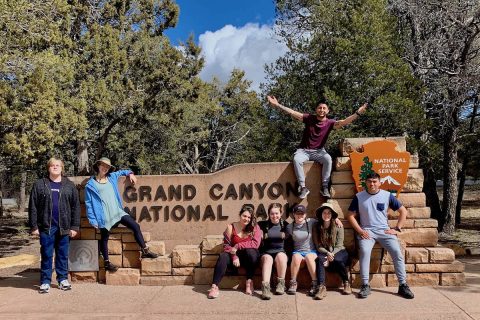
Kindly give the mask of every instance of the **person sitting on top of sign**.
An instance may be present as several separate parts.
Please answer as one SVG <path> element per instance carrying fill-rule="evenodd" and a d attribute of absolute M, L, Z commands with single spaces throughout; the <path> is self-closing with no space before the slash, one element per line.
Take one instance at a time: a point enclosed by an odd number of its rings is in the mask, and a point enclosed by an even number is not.
<path fill-rule="evenodd" d="M 269 103 L 273 106 L 288 114 L 296 120 L 301 121 L 305 124 L 301 142 L 294 155 L 293 161 L 295 173 L 299 184 L 299 198 L 303 199 L 306 198 L 310 191 L 306 188 L 305 179 L 305 175 L 303 169 L 303 162 L 311 160 L 322 164 L 322 187 L 321 192 L 324 197 L 330 198 L 329 187 L 330 177 L 332 166 L 332 158 L 326 151 L 324 147 L 331 130 L 340 128 L 351 123 L 367 110 L 367 103 L 363 104 L 354 114 L 342 120 L 338 120 L 328 119 L 327 116 L 330 110 L 328 105 L 322 101 L 316 107 L 315 114 L 311 114 L 301 113 L 280 104 L 274 96 L 267 96 Z"/>
<path fill-rule="evenodd" d="M 262 232 L 257 223 L 252 206 L 248 205 L 243 205 L 239 213 L 239 221 L 229 224 L 223 235 L 224 236 L 223 245 L 224 251 L 219 256 L 214 269 L 213 281 L 208 294 L 208 299 L 216 299 L 219 295 L 219 288 L 218 286 L 226 272 L 227 268 L 232 265 L 236 268 L 242 266 L 246 271 L 246 287 L 245 294 L 252 295 L 254 290 L 253 285 L 253 279 L 260 255 L 258 249 L 261 243 L 262 236 Z"/>
<path fill-rule="evenodd" d="M 103 157 L 93 165 L 96 175 L 91 177 L 88 181 L 85 188 L 85 201 L 89 223 L 95 228 L 100 230 L 101 237 L 100 244 L 100 248 L 104 261 L 104 266 L 107 271 L 115 271 L 119 268 L 109 261 L 108 248 L 108 242 L 111 229 L 117 226 L 121 223 L 133 231 L 135 239 L 141 249 L 141 258 L 155 258 L 159 256 L 155 253 L 150 251 L 145 242 L 138 223 L 127 213 L 123 210 L 118 185 L 118 179 L 122 176 L 128 176 L 132 184 L 136 183 L 136 178 L 132 171 L 128 170 L 121 170 L 113 173 L 115 167 L 111 165 L 111 161 L 107 158 Z"/>
<path fill-rule="evenodd" d="M 348 209 L 347 219 L 356 232 L 359 246 L 360 275 L 362 283 L 358 298 L 366 298 L 371 292 L 369 284 L 370 256 L 373 247 L 377 241 L 391 255 L 393 262 L 395 271 L 399 284 L 398 294 L 403 297 L 409 299 L 413 299 L 414 295 L 407 284 L 405 266 L 404 260 L 397 236 L 406 220 L 407 214 L 407 210 L 389 191 L 381 190 L 380 174 L 373 172 L 366 175 L 366 190 L 357 193 L 350 205 Z M 393 228 L 389 228 L 387 213 L 389 208 L 399 212 L 397 225 Z M 355 217 L 359 215 L 359 223 Z"/>

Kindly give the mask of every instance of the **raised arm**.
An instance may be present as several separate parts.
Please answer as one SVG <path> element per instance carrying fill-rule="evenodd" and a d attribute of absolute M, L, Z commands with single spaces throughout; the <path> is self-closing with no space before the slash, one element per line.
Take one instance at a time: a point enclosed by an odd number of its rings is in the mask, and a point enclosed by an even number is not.
<path fill-rule="evenodd" d="M 346 118 L 342 120 L 339 120 L 335 123 L 334 128 L 337 129 L 347 125 L 351 123 L 355 120 L 360 117 L 360 115 L 366 112 L 366 109 L 368 104 L 366 103 L 364 103 L 355 113 Z"/>
<path fill-rule="evenodd" d="M 280 110 L 289 115 L 293 118 L 295 119 L 303 122 L 303 114 L 299 112 L 284 106 L 279 103 L 277 99 L 273 96 L 267 96 L 267 98 L 270 104 Z"/>

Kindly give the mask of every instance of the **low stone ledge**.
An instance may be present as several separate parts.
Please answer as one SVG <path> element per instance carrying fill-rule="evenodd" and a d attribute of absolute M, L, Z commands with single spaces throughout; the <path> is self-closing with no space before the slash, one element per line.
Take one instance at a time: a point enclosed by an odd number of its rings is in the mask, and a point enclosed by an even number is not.
<path fill-rule="evenodd" d="M 421 169 L 409 169 L 408 171 L 407 180 L 403 188 L 403 192 L 422 192 L 424 180 L 423 170 Z"/>
<path fill-rule="evenodd" d="M 398 198 L 403 205 L 407 208 L 420 207 L 426 207 L 426 197 L 424 193 L 420 193 L 400 193 L 398 197 Z"/>
<path fill-rule="evenodd" d="M 141 259 L 141 272 L 142 276 L 147 276 L 172 275 L 172 266 L 171 259 L 167 257 L 160 256 L 160 257 L 153 259 Z"/>
<path fill-rule="evenodd" d="M 163 241 L 149 241 L 148 244 L 149 249 L 153 252 L 156 253 L 161 256 L 165 256 L 166 254 L 166 249 L 165 242 Z"/>
<path fill-rule="evenodd" d="M 465 268 L 464 264 L 459 261 L 455 261 L 451 263 L 431 264 L 417 264 L 416 267 L 415 271 L 420 273 L 425 272 L 439 272 L 446 273 L 444 272 L 453 273 L 460 273 L 464 272 Z"/>
<path fill-rule="evenodd" d="M 405 241 L 407 246 L 418 247 L 433 247 L 437 245 L 438 239 L 438 232 L 436 228 L 420 228 L 416 229 L 406 229 L 397 235 L 399 239 Z"/>
<path fill-rule="evenodd" d="M 140 279 L 140 284 L 148 286 L 167 286 L 186 285 L 190 285 L 194 284 L 193 276 L 172 275 L 165 275 L 163 276 L 142 276 Z"/>
<path fill-rule="evenodd" d="M 115 272 L 106 272 L 106 285 L 119 285 L 132 286 L 140 284 L 140 269 L 124 268 L 120 268 Z"/>
<path fill-rule="evenodd" d="M 141 267 L 140 256 L 140 252 L 138 251 L 123 251 L 122 255 L 123 257 L 123 267 L 126 268 L 139 268 Z"/>
<path fill-rule="evenodd" d="M 405 259 L 406 263 L 428 263 L 429 259 L 429 253 L 427 249 L 423 248 L 409 247 L 411 248 L 406 248 L 405 253 Z"/>
<path fill-rule="evenodd" d="M 172 268 L 172 275 L 177 276 L 191 276 L 193 277 L 195 267 L 185 267 L 183 268 Z"/>
<path fill-rule="evenodd" d="M 437 228 L 438 226 L 438 221 L 434 219 L 415 219 L 414 222 L 414 227 L 417 228 Z"/>
<path fill-rule="evenodd" d="M 331 195 L 332 199 L 339 199 L 352 198 L 355 196 L 356 192 L 355 186 L 352 182 L 352 184 L 340 184 L 332 185 L 331 188 Z"/>
<path fill-rule="evenodd" d="M 434 286 L 439 285 L 440 281 L 440 273 L 407 273 L 407 281 L 408 285 L 412 287 L 419 286 Z M 395 274 L 387 274 L 387 283 L 389 287 L 395 286 L 399 286 L 398 280 Z"/>
<path fill-rule="evenodd" d="M 463 273 L 442 273 L 440 277 L 440 284 L 443 286 L 464 286 L 466 285 L 466 281 L 465 274 Z"/>
<path fill-rule="evenodd" d="M 88 283 L 96 283 L 97 281 L 97 272 L 95 271 L 87 271 L 83 272 L 70 272 L 70 278 L 73 283 L 77 282 Z"/>
<path fill-rule="evenodd" d="M 215 266 L 218 259 L 218 255 L 202 255 L 201 263 L 201 267 L 206 268 L 216 267 Z"/>
<path fill-rule="evenodd" d="M 209 254 L 219 254 L 223 252 L 223 236 L 221 235 L 208 235 L 203 238 L 201 245 L 202 250 L 202 254 L 206 255 Z"/>
<path fill-rule="evenodd" d="M 429 262 L 432 263 L 450 263 L 454 261 L 455 259 L 455 255 L 453 250 L 449 248 L 442 247 L 438 246 L 440 247 L 426 248 L 429 252 Z"/>
<path fill-rule="evenodd" d="M 389 140 L 395 142 L 397 145 L 397 150 L 402 152 L 406 151 L 406 141 L 405 137 L 373 137 L 369 138 L 346 138 L 341 141 L 339 146 L 340 152 L 342 156 L 349 156 L 350 153 L 354 151 L 361 152 L 363 149 L 363 145 L 374 141 L 378 141 Z"/>
<path fill-rule="evenodd" d="M 383 273 L 395 273 L 395 270 L 394 265 L 390 264 L 391 265 L 381 265 L 380 272 Z M 415 265 L 413 264 L 405 264 L 405 269 L 407 273 L 411 273 L 415 272 Z"/>
<path fill-rule="evenodd" d="M 377 273 L 375 274 L 370 274 L 369 277 L 369 283 L 372 288 L 382 288 L 386 287 L 387 283 L 386 278 L 387 275 L 390 276 L 390 274 L 383 274 Z M 352 283 L 352 287 L 355 288 L 359 288 L 362 284 L 362 280 L 360 276 L 360 274 L 353 274 L 351 275 Z"/>
<path fill-rule="evenodd" d="M 118 240 L 109 240 L 108 245 L 108 253 L 111 254 L 122 254 L 123 250 L 122 241 Z"/>
<path fill-rule="evenodd" d="M 122 241 L 125 242 L 136 242 L 135 238 L 134 237 L 133 233 L 123 233 L 122 236 Z M 151 236 L 149 232 L 142 232 L 143 237 L 145 242 L 149 242 L 151 240 Z"/>
<path fill-rule="evenodd" d="M 200 266 L 201 257 L 200 253 L 200 249 L 198 245 L 178 245 L 173 248 L 172 254 L 172 267 L 177 267 Z"/>
<path fill-rule="evenodd" d="M 212 283 L 213 279 L 214 268 L 195 268 L 194 273 L 194 284 L 197 285 L 209 285 Z"/>
<path fill-rule="evenodd" d="M 94 228 L 82 228 L 81 231 L 80 239 L 83 240 L 95 240 L 96 238 L 96 232 Z"/>
<path fill-rule="evenodd" d="M 429 219 L 431 215 L 431 211 L 429 207 L 416 207 L 412 208 L 407 208 L 407 218 L 410 219 Z M 394 211 L 390 209 L 389 208 L 388 214 L 388 218 L 391 219 L 398 219 L 399 214 L 398 211 Z"/>

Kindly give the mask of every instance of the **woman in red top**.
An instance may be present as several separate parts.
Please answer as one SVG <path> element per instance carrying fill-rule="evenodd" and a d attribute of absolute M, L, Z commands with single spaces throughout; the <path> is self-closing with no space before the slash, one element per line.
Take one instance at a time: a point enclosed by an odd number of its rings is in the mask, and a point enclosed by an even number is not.
<path fill-rule="evenodd" d="M 220 254 L 215 267 L 212 285 L 207 298 L 213 299 L 218 297 L 219 293 L 218 285 L 221 281 L 226 272 L 228 266 L 232 265 L 237 268 L 241 266 L 246 269 L 246 289 L 245 294 L 253 295 L 253 277 L 259 258 L 259 253 L 258 249 L 260 245 L 262 236 L 262 232 L 257 223 L 253 211 L 253 207 L 249 205 L 243 205 L 240 211 L 239 221 L 228 225 L 224 233 L 224 252 Z"/>

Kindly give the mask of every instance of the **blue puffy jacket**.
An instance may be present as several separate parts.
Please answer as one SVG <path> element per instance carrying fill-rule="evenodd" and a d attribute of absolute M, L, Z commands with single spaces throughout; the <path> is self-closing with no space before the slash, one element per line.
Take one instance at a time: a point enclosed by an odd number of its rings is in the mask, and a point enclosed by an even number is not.
<path fill-rule="evenodd" d="M 95 227 L 101 228 L 105 228 L 105 215 L 103 209 L 102 203 L 99 192 L 95 184 L 94 177 L 92 176 L 87 183 L 85 187 L 85 201 L 87 212 L 87 216 L 90 224 Z M 121 170 L 107 174 L 107 178 L 114 187 L 115 194 L 119 205 L 122 209 L 123 206 L 118 187 L 118 179 L 122 176 L 127 176 L 133 172 L 130 170 Z"/>

